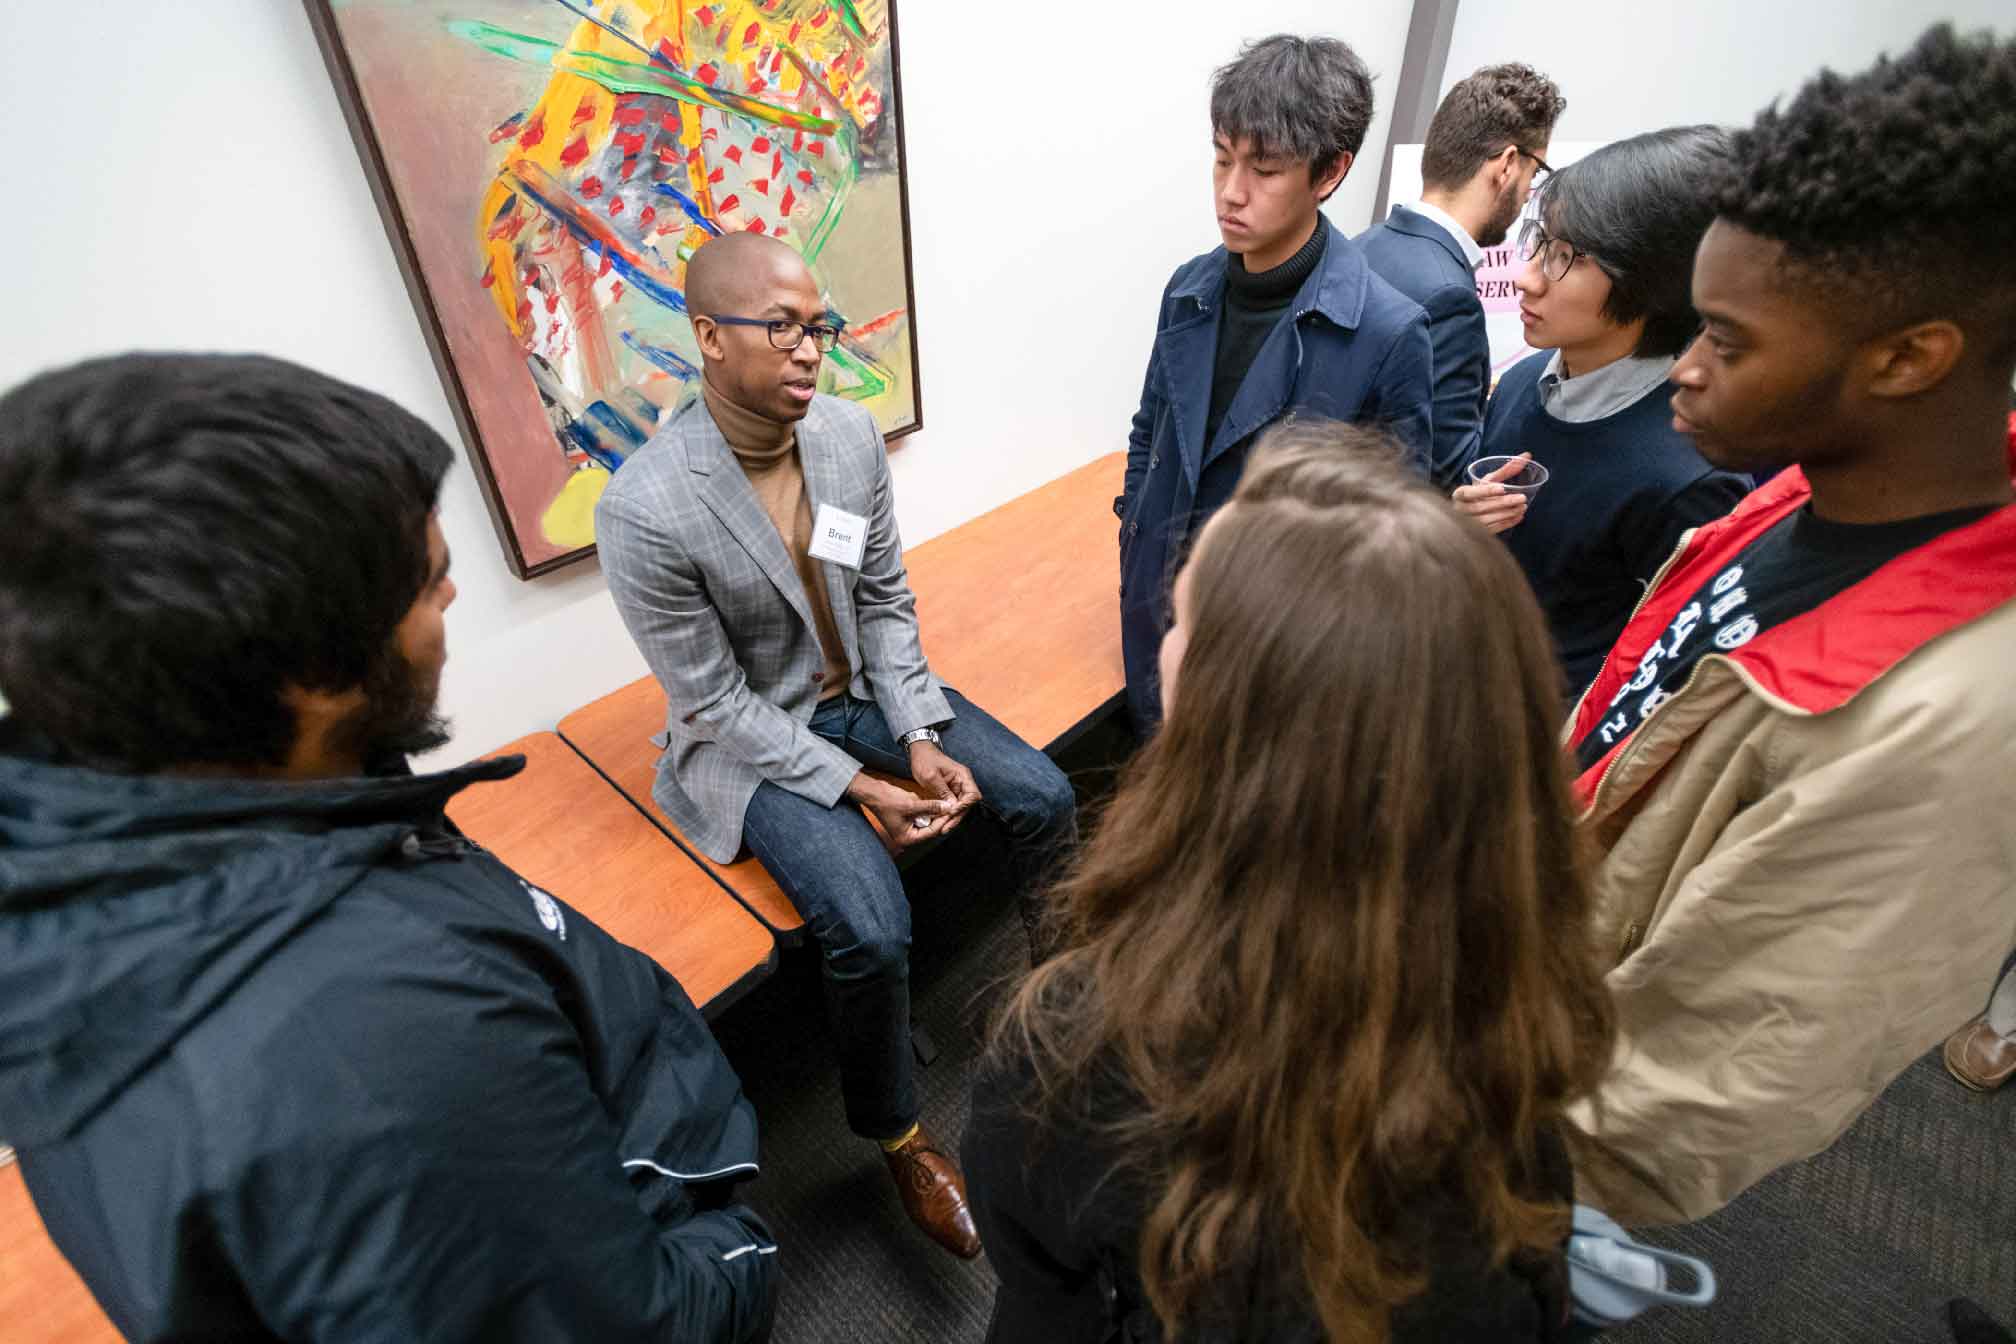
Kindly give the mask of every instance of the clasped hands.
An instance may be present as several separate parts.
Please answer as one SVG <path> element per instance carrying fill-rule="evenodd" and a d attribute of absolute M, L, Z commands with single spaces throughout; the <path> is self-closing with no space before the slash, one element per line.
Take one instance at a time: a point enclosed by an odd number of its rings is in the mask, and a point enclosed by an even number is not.
<path fill-rule="evenodd" d="M 981 795 L 970 769 L 948 756 L 938 745 L 923 739 L 909 746 L 910 776 L 929 796 L 920 797 L 902 787 L 859 771 L 849 785 L 846 796 L 869 811 L 881 828 L 892 854 L 956 828 Z"/>

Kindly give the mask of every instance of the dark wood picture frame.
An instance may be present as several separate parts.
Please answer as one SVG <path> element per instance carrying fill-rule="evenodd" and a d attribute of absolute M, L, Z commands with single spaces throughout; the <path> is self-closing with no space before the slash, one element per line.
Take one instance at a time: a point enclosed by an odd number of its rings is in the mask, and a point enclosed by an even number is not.
<path fill-rule="evenodd" d="M 507 561 L 516 577 L 529 580 L 594 555 L 595 547 L 589 544 L 543 560 L 529 561 L 519 539 L 519 522 L 513 518 L 498 483 L 464 375 L 455 360 L 444 323 L 355 69 L 345 44 L 330 0 L 302 0 L 400 270 Z M 897 0 L 887 0 L 891 81 L 886 102 L 893 115 L 897 163 L 897 196 L 902 228 L 902 269 L 909 338 L 909 384 L 914 413 L 911 422 L 884 435 L 890 443 L 924 427 L 924 401 L 920 375 L 908 181 L 910 161 L 905 136 Z"/>

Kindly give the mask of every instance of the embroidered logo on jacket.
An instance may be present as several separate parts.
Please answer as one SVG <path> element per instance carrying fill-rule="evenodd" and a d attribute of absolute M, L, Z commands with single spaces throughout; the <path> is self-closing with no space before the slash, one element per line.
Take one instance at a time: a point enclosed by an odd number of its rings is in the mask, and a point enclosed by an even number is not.
<path fill-rule="evenodd" d="M 564 913 L 558 903 L 547 893 L 520 879 L 521 885 L 529 895 L 541 924 L 548 930 L 556 934 L 562 942 L 566 940 L 566 931 Z"/>

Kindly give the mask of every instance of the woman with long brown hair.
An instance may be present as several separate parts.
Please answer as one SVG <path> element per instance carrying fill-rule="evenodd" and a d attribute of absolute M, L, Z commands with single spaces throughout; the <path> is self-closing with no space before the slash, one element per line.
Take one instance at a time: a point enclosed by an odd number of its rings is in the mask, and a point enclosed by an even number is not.
<path fill-rule="evenodd" d="M 1004 1011 L 979 1074 L 964 1149 L 975 1216 L 1000 1281 L 990 1342 L 1124 1339 L 1547 1340 L 1565 1319 L 1571 1176 L 1555 1128 L 1564 1106 L 1591 1091 L 1607 1064 L 1614 1024 L 1586 931 L 1589 904 L 1557 745 L 1558 689 L 1545 624 L 1514 563 L 1490 537 L 1401 470 L 1394 445 L 1372 432 L 1305 422 L 1271 432 L 1231 503 L 1206 526 L 1174 589 L 1175 622 L 1161 653 L 1166 724 L 1131 766 L 1096 835 L 1052 898 L 1061 952 L 1030 975 Z"/>

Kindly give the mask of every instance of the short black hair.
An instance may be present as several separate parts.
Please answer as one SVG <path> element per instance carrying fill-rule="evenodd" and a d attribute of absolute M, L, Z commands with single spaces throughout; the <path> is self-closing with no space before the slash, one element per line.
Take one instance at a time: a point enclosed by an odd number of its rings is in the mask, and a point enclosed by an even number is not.
<path fill-rule="evenodd" d="M 1375 111 L 1371 73 L 1349 45 L 1336 39 L 1278 34 L 1244 45 L 1237 59 L 1212 73 L 1210 108 L 1213 132 L 1232 141 L 1250 139 L 1260 154 L 1308 162 L 1312 182 L 1331 170 L 1345 154 L 1357 155 Z"/>
<path fill-rule="evenodd" d="M 1714 215 L 1712 199 L 1718 177 L 1729 157 L 1731 136 L 1719 127 L 1701 125 L 1663 129 L 1610 144 L 1552 174 L 1541 192 L 1540 216 L 1546 231 L 1589 254 L 1613 282 L 1602 314 L 1621 325 L 1643 318 L 1646 324 L 1635 353 L 1640 356 L 1678 356 L 1694 338 L 1700 323 L 1690 295 L 1694 254 Z"/>
<path fill-rule="evenodd" d="M 1945 22 L 1928 29 L 1905 54 L 1850 77 L 1824 71 L 1802 88 L 1783 111 L 1774 104 L 1735 137 L 1733 160 L 1713 201 L 1719 217 L 1751 233 L 1783 244 L 1786 262 L 1830 295 L 1851 295 L 1864 321 L 1890 329 L 1935 317 L 1953 317 L 1972 327 L 2004 370 L 2016 361 L 2016 43 L 1984 32 L 1963 37 Z"/>
<path fill-rule="evenodd" d="M 297 733 L 285 688 L 343 692 L 361 685 L 432 576 L 426 529 L 453 452 L 436 432 L 386 398 L 278 359 L 242 355 L 126 354 L 42 373 L 0 397 L 0 689 L 15 717 L 72 760 L 134 774 L 190 765 L 263 766 L 283 763 Z"/>
<path fill-rule="evenodd" d="M 1426 135 L 1421 162 L 1423 186 L 1433 189 L 1453 190 L 1466 184 L 1487 161 L 1511 145 L 1534 154 L 1549 141 L 1567 102 L 1553 81 L 1525 64 L 1511 63 L 1482 67 L 1454 85 L 1435 111 Z"/>

